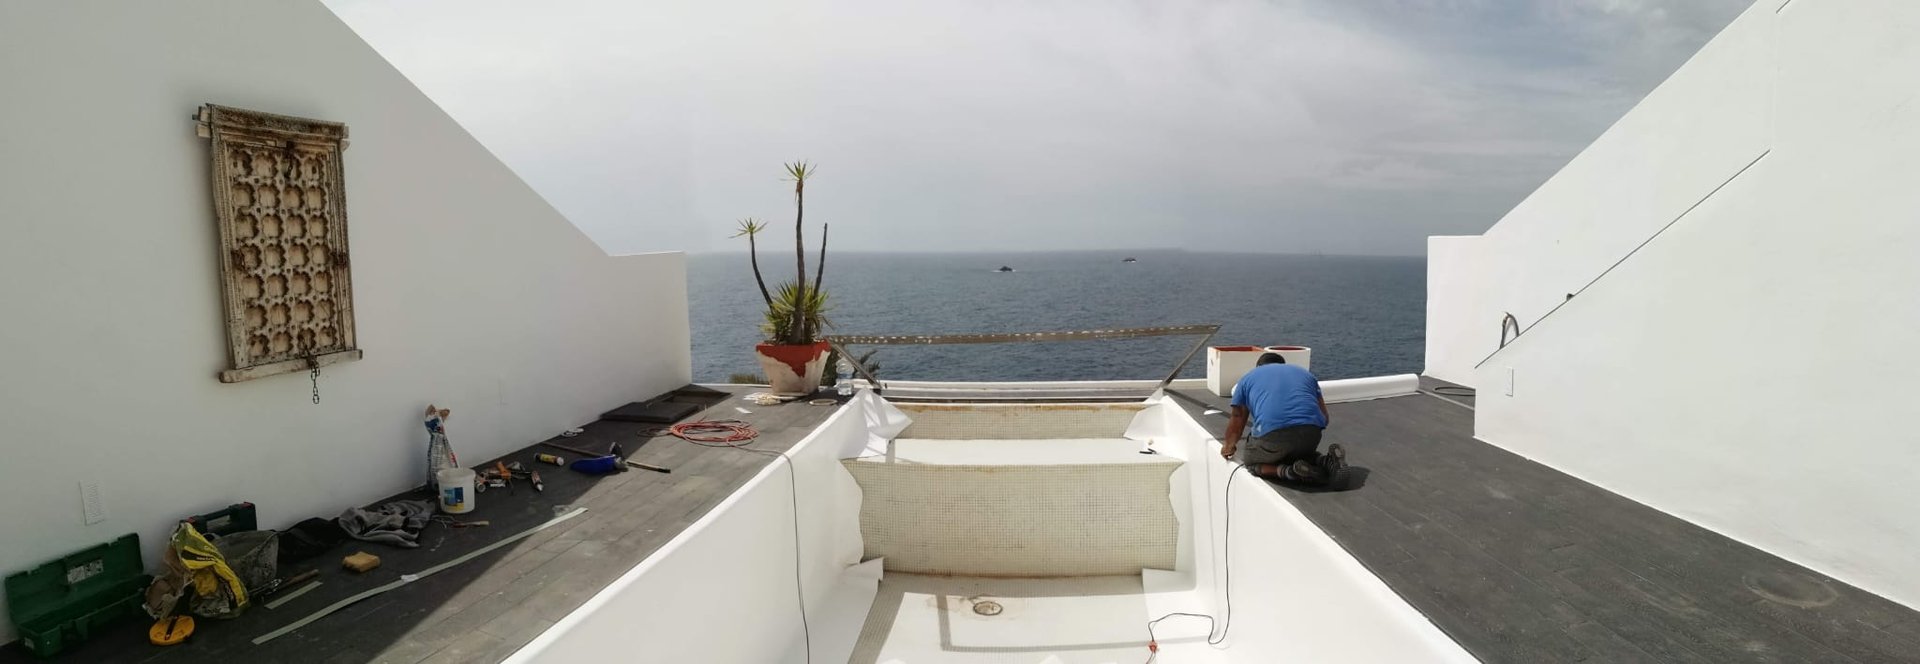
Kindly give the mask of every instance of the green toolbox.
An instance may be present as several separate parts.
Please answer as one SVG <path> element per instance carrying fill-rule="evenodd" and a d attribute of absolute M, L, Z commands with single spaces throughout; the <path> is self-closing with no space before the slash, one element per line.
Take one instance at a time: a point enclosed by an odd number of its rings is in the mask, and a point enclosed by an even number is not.
<path fill-rule="evenodd" d="M 151 577 L 145 574 L 137 534 L 127 534 L 110 543 L 93 546 L 31 570 L 6 576 L 4 586 L 11 617 L 24 647 L 39 657 L 50 657 L 82 641 L 115 622 L 133 616 L 143 616 L 142 600 Z"/>

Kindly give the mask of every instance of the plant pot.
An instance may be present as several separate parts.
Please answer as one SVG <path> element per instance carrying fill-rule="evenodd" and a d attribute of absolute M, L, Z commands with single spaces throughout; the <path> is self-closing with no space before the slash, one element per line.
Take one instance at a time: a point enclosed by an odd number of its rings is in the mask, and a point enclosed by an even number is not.
<path fill-rule="evenodd" d="M 783 394 L 811 394 L 819 389 L 821 380 L 830 351 L 830 345 L 823 341 L 801 345 L 763 344 L 756 345 L 756 355 L 774 393 Z"/>

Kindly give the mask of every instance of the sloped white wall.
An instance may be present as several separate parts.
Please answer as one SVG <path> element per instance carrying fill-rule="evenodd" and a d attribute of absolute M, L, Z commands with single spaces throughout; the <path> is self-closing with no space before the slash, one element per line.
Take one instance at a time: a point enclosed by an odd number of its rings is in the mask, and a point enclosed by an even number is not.
<path fill-rule="evenodd" d="M 1431 376 L 1471 384 L 1463 373 L 1498 348 L 1502 315 L 1511 312 L 1523 328 L 1533 325 L 1638 246 L 1660 231 L 1769 149 L 1773 120 L 1773 15 L 1770 7 L 1755 7 L 1742 16 L 1577 157 L 1481 236 L 1437 238 L 1430 241 L 1427 364 Z M 1457 301 L 1433 295 L 1440 287 L 1458 285 L 1455 291 L 1469 289 L 1475 294 Z"/>
<path fill-rule="evenodd" d="M 1476 420 L 1478 437 L 1910 606 L 1920 606 L 1919 486 L 1909 476 L 1920 460 L 1910 413 L 1920 355 L 1909 351 L 1920 328 L 1920 156 L 1920 110 L 1911 73 L 1920 69 L 1920 4 L 1891 0 L 1797 0 L 1756 5 L 1580 159 L 1617 144 L 1644 148 L 1605 164 L 1574 163 L 1480 240 L 1486 313 L 1502 308 L 1535 315 L 1552 292 L 1523 297 L 1510 289 L 1534 283 L 1544 292 L 1564 271 L 1533 269 L 1539 255 L 1617 252 L 1621 245 L 1555 229 L 1567 219 L 1607 209 L 1606 225 L 1660 224 L 1669 207 L 1616 208 L 1621 193 L 1676 187 L 1670 207 L 1700 197 L 1700 205 L 1472 374 L 1481 391 Z M 1740 140 L 1707 140 L 1725 124 L 1740 128 Z M 1514 396 L 1504 396 L 1507 368 L 1514 370 Z M 1485 325 L 1488 342 L 1497 342 L 1495 315 Z M 1528 227 L 1537 227 L 1529 243 L 1516 242 Z M 1435 270 L 1474 270 L 1460 261 Z"/>
<path fill-rule="evenodd" d="M 463 459 L 485 459 L 586 421 L 610 407 L 681 385 L 691 377 L 683 263 L 677 254 L 609 258 L 317 2 L 193 1 L 159 3 L 41 2 L 0 4 L 0 263 L 0 519 L 0 571 L 15 572 L 80 547 L 138 531 L 150 562 L 176 519 L 245 499 L 258 503 L 266 527 L 337 511 L 422 482 L 425 439 L 419 413 L 430 401 L 453 409 L 450 436 Z M 191 116 L 205 102 L 346 122 L 353 138 L 345 160 L 358 338 L 366 359 L 324 369 L 320 405 L 310 404 L 307 375 L 291 374 L 232 385 L 215 380 L 225 358 L 207 144 L 195 136 Z M 91 480 L 103 486 L 109 520 L 84 527 L 77 483 Z"/>

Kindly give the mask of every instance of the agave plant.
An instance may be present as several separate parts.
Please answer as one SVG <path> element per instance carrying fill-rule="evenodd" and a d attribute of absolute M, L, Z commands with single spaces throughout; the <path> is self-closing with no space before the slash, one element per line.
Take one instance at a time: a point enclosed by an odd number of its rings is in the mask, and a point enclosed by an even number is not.
<path fill-rule="evenodd" d="M 767 225 L 753 218 L 741 219 L 735 237 L 747 237 L 750 260 L 756 282 L 767 308 L 763 328 L 769 344 L 802 345 L 814 343 L 819 332 L 831 323 L 824 317 L 827 306 L 827 296 L 821 285 L 823 281 L 828 224 L 822 224 L 821 243 L 813 281 L 809 284 L 806 277 L 806 248 L 804 242 L 804 186 L 818 168 L 804 162 L 785 164 L 788 180 L 793 182 L 796 207 L 795 231 L 796 277 L 794 281 L 782 283 L 770 290 L 762 274 L 757 258 L 757 236 L 767 229 Z"/>
<path fill-rule="evenodd" d="M 827 305 L 827 294 L 817 288 L 808 289 L 804 295 L 799 287 L 790 282 L 784 282 L 777 287 L 765 312 L 762 330 L 770 340 L 783 344 L 801 344 L 812 343 L 812 338 L 786 336 L 799 325 L 806 325 L 815 329 L 832 324 L 824 316 Z"/>

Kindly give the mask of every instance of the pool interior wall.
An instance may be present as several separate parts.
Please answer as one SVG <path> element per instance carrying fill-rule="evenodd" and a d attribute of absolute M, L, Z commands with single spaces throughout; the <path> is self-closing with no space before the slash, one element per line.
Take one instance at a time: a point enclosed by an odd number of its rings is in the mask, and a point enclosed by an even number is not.
<path fill-rule="evenodd" d="M 1225 490 L 1235 468 L 1218 456 L 1218 443 L 1176 405 L 1168 403 L 1024 406 L 980 405 L 900 408 L 865 391 L 790 451 L 791 467 L 779 459 L 674 540 L 510 658 L 515 662 L 561 662 L 603 658 L 717 662 L 783 662 L 902 661 L 1065 662 L 1146 659 L 1147 621 L 1175 611 L 1216 617 L 1167 619 L 1156 626 L 1161 662 L 1266 662 L 1285 652 L 1291 661 L 1474 661 L 1263 482 L 1243 473 Z M 1025 579 L 883 573 L 885 558 L 867 559 L 860 519 L 864 496 L 842 460 L 887 455 L 897 438 L 1003 445 L 1023 437 L 1080 440 L 1087 436 L 1149 447 L 1164 460 L 1175 461 L 1165 478 L 1165 505 L 1174 516 L 1172 566 L 1118 575 Z M 973 603 L 997 597 L 1008 601 L 995 616 L 976 614 Z M 1228 500 L 1234 511 L 1230 557 L 1225 543 Z M 1227 566 L 1232 574 L 1232 628 L 1227 625 Z"/>

